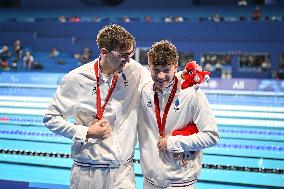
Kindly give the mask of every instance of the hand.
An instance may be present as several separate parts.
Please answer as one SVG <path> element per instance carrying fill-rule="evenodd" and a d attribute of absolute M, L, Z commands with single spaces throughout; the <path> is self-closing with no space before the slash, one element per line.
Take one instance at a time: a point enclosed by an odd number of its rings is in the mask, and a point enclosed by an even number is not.
<path fill-rule="evenodd" d="M 90 126 L 87 133 L 87 140 L 88 138 L 99 139 L 105 139 L 109 137 L 111 133 L 111 129 L 109 121 L 103 119 L 96 122 L 92 122 Z"/>
<path fill-rule="evenodd" d="M 167 140 L 169 136 L 168 135 L 163 138 L 159 137 L 161 138 L 158 140 L 157 146 L 160 151 L 165 152 L 167 151 Z"/>

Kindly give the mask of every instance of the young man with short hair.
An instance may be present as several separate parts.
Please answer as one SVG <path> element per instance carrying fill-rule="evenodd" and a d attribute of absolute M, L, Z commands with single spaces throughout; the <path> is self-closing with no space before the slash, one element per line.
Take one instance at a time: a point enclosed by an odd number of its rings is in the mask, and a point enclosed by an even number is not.
<path fill-rule="evenodd" d="M 176 76 L 179 56 L 176 47 L 166 39 L 153 44 L 148 53 L 148 61 L 153 81 L 147 84 L 143 87 L 141 98 L 141 108 L 138 130 L 139 141 L 142 172 L 144 176 L 144 189 L 173 188 L 192 188 L 197 179 L 202 167 L 202 149 L 212 146 L 218 143 L 219 137 L 216 120 L 212 110 L 205 95 L 200 89 L 196 90 L 193 86 L 182 90 L 180 86 L 182 80 Z M 178 135 L 172 136 L 173 131 L 184 129 L 190 125 L 199 131 L 187 136 Z"/>
<path fill-rule="evenodd" d="M 73 140 L 72 151 L 72 157 L 74 161 L 71 172 L 71 179 L 70 188 L 75 189 L 95 188 L 98 189 L 135 189 L 135 176 L 133 168 L 133 162 L 134 148 L 136 143 L 137 119 L 137 110 L 140 98 L 142 83 L 151 79 L 149 71 L 130 57 L 134 56 L 136 44 L 134 37 L 121 26 L 113 24 L 106 26 L 100 30 L 97 36 L 97 44 L 100 51 L 100 56 L 92 62 L 85 64 L 65 75 L 58 87 L 55 95 L 44 117 L 44 122 L 47 127 L 56 134 L 64 136 Z M 76 123 L 71 123 L 66 119 L 70 117 L 76 117 Z"/>

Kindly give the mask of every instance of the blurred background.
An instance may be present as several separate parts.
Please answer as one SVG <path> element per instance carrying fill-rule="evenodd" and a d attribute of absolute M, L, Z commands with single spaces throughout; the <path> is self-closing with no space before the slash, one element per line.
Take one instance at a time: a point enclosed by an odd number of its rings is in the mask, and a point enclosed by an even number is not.
<path fill-rule="evenodd" d="M 152 43 L 167 38 L 177 46 L 180 56 L 179 66 L 181 70 L 189 60 L 195 60 L 205 69 L 212 73 L 210 82 L 203 89 L 216 114 L 222 141 L 217 146 L 204 150 L 203 169 L 197 187 L 198 189 L 225 188 L 239 189 L 284 188 L 284 35 L 284 0 L 166 0 L 7 0 L 0 0 L 0 7 L 0 188 L 68 188 L 71 165 L 70 152 L 71 141 L 50 132 L 42 123 L 42 116 L 55 91 L 60 80 L 64 74 L 98 57 L 99 51 L 96 45 L 96 37 L 100 28 L 111 23 L 120 24 L 135 36 L 137 43 L 135 59 L 147 67 L 147 52 Z M 142 188 L 143 178 L 139 163 L 139 149 L 137 144 L 135 151 L 135 169 L 137 188 Z"/>

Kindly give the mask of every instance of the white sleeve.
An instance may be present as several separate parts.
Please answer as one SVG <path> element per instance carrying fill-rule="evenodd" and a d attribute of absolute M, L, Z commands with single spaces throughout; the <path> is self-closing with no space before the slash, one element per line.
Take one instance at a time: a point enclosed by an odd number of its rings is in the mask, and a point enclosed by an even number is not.
<path fill-rule="evenodd" d="M 195 102 L 193 110 L 193 121 L 197 127 L 199 132 L 195 134 L 187 136 L 172 136 L 168 137 L 167 144 L 168 151 L 176 151 L 180 152 L 189 151 L 196 151 L 200 150 L 216 145 L 219 141 L 219 136 L 216 119 L 214 114 L 212 110 L 204 93 L 198 88 L 195 95 Z"/>
<path fill-rule="evenodd" d="M 85 141 L 88 129 L 87 126 L 80 125 L 76 125 L 72 123 L 67 120 L 68 117 L 73 116 L 77 106 L 77 100 L 78 96 L 77 91 L 79 88 L 78 78 L 75 78 L 74 75 L 67 74 L 62 80 L 58 87 L 55 95 L 45 114 L 43 121 L 47 128 L 56 134 L 64 136 L 71 139 L 76 140 Z"/>
<path fill-rule="evenodd" d="M 141 94 L 142 89 L 145 85 L 146 84 L 150 82 L 152 82 L 152 80 L 150 70 L 145 67 L 141 65 L 140 66 L 140 70 L 139 68 L 140 75 L 140 79 L 139 83 L 138 90 L 140 93 Z"/>
<path fill-rule="evenodd" d="M 182 75 L 183 71 L 178 71 L 175 75 L 178 79 L 179 80 L 183 80 Z"/>

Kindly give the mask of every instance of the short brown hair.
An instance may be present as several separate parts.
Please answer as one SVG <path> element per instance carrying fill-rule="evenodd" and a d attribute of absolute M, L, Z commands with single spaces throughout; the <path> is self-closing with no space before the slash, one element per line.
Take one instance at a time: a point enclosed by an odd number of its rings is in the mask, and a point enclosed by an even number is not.
<path fill-rule="evenodd" d="M 97 36 L 97 44 L 100 49 L 104 48 L 108 51 L 117 50 L 126 50 L 130 49 L 133 44 L 133 48 L 137 47 L 136 46 L 135 38 L 124 28 L 121 26 L 115 24 L 111 24 L 104 27 L 100 30 Z"/>
<path fill-rule="evenodd" d="M 158 42 L 155 42 L 150 49 L 148 53 L 148 61 L 149 65 L 150 65 L 159 66 L 157 65 L 165 66 L 169 66 L 178 64 L 179 55 L 178 54 L 177 49 L 170 41 L 166 40 L 162 40 Z"/>

